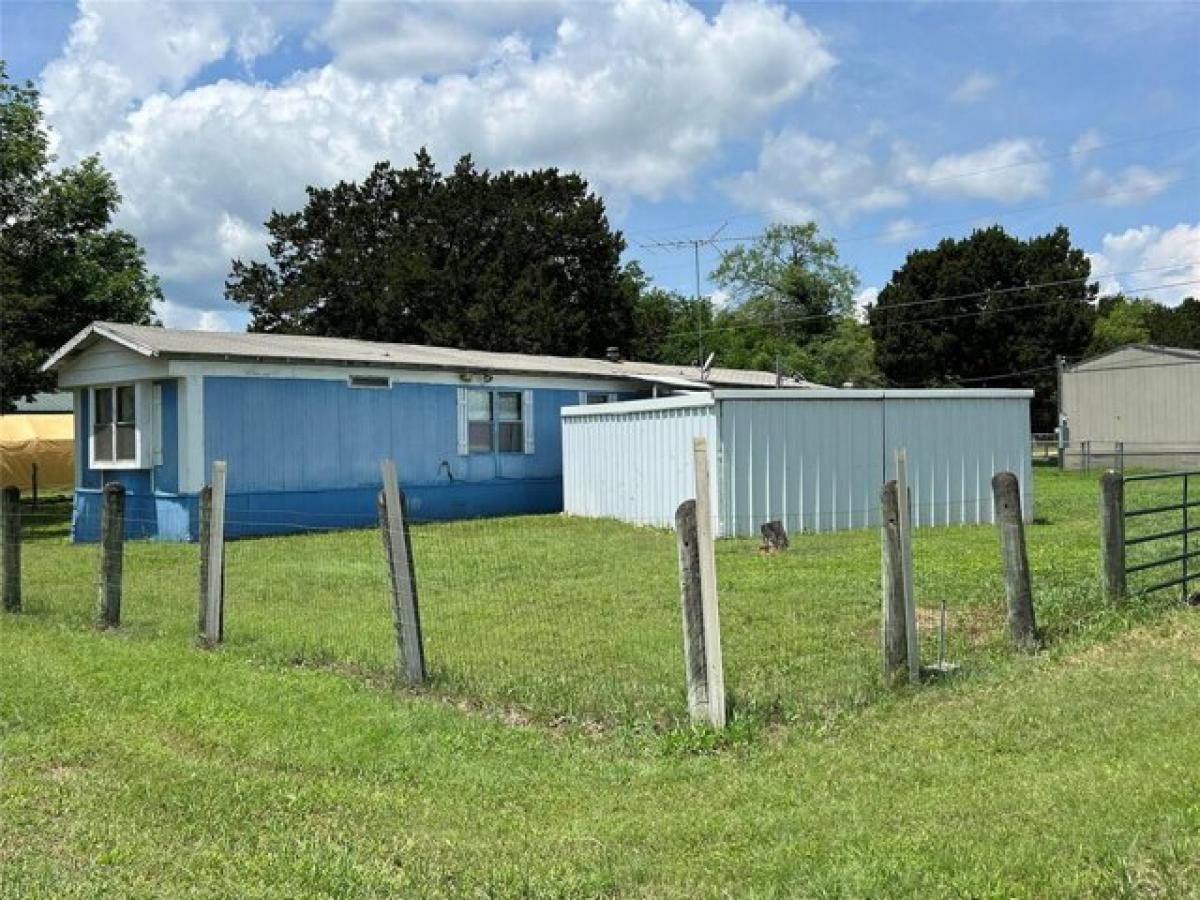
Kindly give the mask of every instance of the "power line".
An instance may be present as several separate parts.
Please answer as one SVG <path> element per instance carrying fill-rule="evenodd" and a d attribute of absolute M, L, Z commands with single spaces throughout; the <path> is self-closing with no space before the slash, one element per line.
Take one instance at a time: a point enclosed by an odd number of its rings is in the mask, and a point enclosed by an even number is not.
<path fill-rule="evenodd" d="M 1186 265 L 1200 263 L 1200 259 L 1178 261 L 1170 265 L 1105 273 L 1101 275 L 1029 284 L 1018 286 L 927 298 L 888 305 L 877 309 L 889 311 L 958 300 L 1009 294 L 1025 291 L 1089 283 L 1102 278 L 1174 269 Z M 779 322 L 793 323 L 843 317 L 844 313 L 829 312 L 780 317 Z M 732 331 L 747 328 L 766 328 L 763 322 L 745 322 L 719 326 L 711 326 L 708 331 Z M 1200 278 L 1154 285 L 1144 286 L 1140 290 L 1147 291 L 1200 283 Z M 935 319 L 921 319 L 904 322 L 888 323 L 888 327 L 931 321 Z M 971 310 L 966 315 L 982 315 L 988 312 L 998 312 L 1006 310 Z M 685 333 L 681 332 L 665 332 L 659 336 L 665 338 L 678 337 Z M 1031 307 L 1009 307 L 1008 309 L 1027 308 Z M 1090 299 L 1084 297 L 1064 299 Z"/>
<path fill-rule="evenodd" d="M 646 249 L 675 248 L 691 246 L 694 253 L 695 277 L 695 292 L 697 327 L 697 345 L 698 349 L 697 366 L 703 378 L 705 364 L 704 343 L 703 306 L 701 302 L 701 278 L 700 273 L 699 250 L 701 245 L 709 245 L 715 247 L 715 242 L 727 223 L 723 223 L 709 238 L 685 240 L 652 242 L 647 244 L 639 244 Z"/>

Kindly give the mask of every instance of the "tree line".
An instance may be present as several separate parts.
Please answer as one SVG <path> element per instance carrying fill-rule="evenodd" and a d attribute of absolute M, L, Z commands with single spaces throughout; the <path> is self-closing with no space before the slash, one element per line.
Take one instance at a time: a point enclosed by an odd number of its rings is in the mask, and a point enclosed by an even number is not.
<path fill-rule="evenodd" d="M 1034 386 L 1035 429 L 1053 427 L 1056 364 L 1137 341 L 1200 348 L 1200 303 L 1191 298 L 1171 309 L 1147 297 L 1100 297 L 1085 252 L 1073 246 L 1066 227 L 1023 240 L 996 226 L 910 252 L 871 305 L 855 309 L 859 274 L 840 260 L 836 244 L 813 223 L 769 225 L 754 241 L 729 248 L 709 277 L 717 291 L 698 299 L 653 284 L 636 262 L 621 262 L 627 244 L 582 176 L 555 170 L 489 172 L 465 156 L 445 174 L 422 149 L 408 168 L 380 162 L 361 181 L 309 188 L 303 209 L 271 214 L 266 259 L 232 261 L 224 294 L 249 312 L 251 330 L 544 354 L 599 357 L 614 345 L 629 359 L 685 365 L 704 363 L 761 370 L 833 386 Z M 54 171 L 35 88 L 8 83 L 0 61 L 0 157 L 6 173 L 0 193 L 0 342 L 0 410 L 54 383 L 37 369 L 47 355 L 93 319 L 151 323 L 161 291 L 134 237 L 111 226 L 121 196 L 96 158 Z"/>

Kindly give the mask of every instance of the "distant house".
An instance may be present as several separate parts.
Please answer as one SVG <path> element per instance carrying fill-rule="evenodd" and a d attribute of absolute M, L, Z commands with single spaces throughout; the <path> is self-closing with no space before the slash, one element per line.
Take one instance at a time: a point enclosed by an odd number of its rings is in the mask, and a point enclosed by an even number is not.
<path fill-rule="evenodd" d="M 562 510 L 561 408 L 720 387 L 775 387 L 772 373 L 667 366 L 616 360 L 575 359 L 300 336 L 200 332 L 94 322 L 49 358 L 44 368 L 57 372 L 60 388 L 73 391 L 76 429 L 74 540 L 97 539 L 100 490 L 110 480 L 126 486 L 128 531 L 135 536 L 187 541 L 197 536 L 197 493 L 209 479 L 213 460 L 228 461 L 228 534 L 235 535 L 274 533 L 315 526 L 361 526 L 373 523 L 382 458 L 395 459 L 414 519 L 443 519 Z M 805 383 L 784 379 L 785 387 L 805 387 Z"/>
<path fill-rule="evenodd" d="M 1067 467 L 1131 466 L 1200 468 L 1200 351 L 1141 344 L 1126 346 L 1065 368 L 1061 373 L 1059 428 Z"/>

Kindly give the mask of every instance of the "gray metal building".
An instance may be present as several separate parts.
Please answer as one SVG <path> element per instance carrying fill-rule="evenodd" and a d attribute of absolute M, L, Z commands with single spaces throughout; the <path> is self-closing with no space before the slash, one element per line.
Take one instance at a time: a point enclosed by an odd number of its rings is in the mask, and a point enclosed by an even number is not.
<path fill-rule="evenodd" d="M 1200 351 L 1149 345 L 1130 345 L 1063 369 L 1061 376 L 1059 434 L 1065 465 L 1070 468 L 1088 468 L 1132 466 L 1156 468 L 1195 467 L 1200 461 Z"/>
<path fill-rule="evenodd" d="M 881 485 L 895 476 L 894 451 L 907 450 L 914 523 L 918 526 L 982 523 L 995 520 L 990 480 L 997 471 L 1013 471 L 1021 482 L 1026 520 L 1033 516 L 1029 408 L 1032 390 L 782 390 L 729 390 L 593 406 L 566 407 L 562 410 L 564 507 L 568 514 L 610 518 L 669 528 L 679 502 L 694 495 L 692 438 L 704 435 L 709 444 L 716 533 L 724 536 L 757 534 L 762 523 L 779 519 L 790 532 L 828 531 L 878 526 Z"/>

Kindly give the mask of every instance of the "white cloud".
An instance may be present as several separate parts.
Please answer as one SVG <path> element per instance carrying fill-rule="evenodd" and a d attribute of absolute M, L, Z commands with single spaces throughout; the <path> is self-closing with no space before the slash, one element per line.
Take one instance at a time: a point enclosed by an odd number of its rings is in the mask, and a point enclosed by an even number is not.
<path fill-rule="evenodd" d="M 880 239 L 886 243 L 902 243 L 911 240 L 924 231 L 924 227 L 909 218 L 900 218 L 891 221 L 885 226 Z"/>
<path fill-rule="evenodd" d="M 755 169 L 743 172 L 723 183 L 724 192 L 741 207 L 762 211 L 769 218 L 785 221 L 806 221 L 825 214 L 842 222 L 860 214 L 900 206 L 907 202 L 907 195 L 895 186 L 887 167 L 873 159 L 868 150 L 816 138 L 798 129 L 789 127 L 764 137 Z"/>
<path fill-rule="evenodd" d="M 1076 166 L 1081 166 L 1086 163 L 1088 157 L 1103 145 L 1101 134 L 1096 129 L 1092 128 L 1083 132 L 1071 145 L 1070 154 Z"/>
<path fill-rule="evenodd" d="M 1159 194 L 1178 178 L 1179 173 L 1173 170 L 1155 171 L 1141 165 L 1132 165 L 1114 174 L 1108 174 L 1097 168 L 1090 169 L 1082 179 L 1082 187 L 1085 195 L 1109 206 L 1129 206 L 1145 203 Z"/>
<path fill-rule="evenodd" d="M 836 63 L 823 38 L 798 16 L 779 5 L 730 3 L 708 13 L 671 0 L 623 0 L 612 5 L 572 5 L 570 18 L 535 19 L 553 5 L 520 3 L 443 6 L 339 5 L 319 33 L 335 50 L 331 64 L 294 74 L 278 85 L 230 79 L 197 86 L 190 83 L 209 63 L 228 57 L 248 63 L 277 42 L 291 21 L 281 19 L 290 4 L 262 4 L 266 25 L 240 5 L 103 4 L 82 0 L 81 13 L 62 56 L 44 71 L 45 106 L 66 162 L 98 150 L 126 196 L 119 222 L 137 234 L 176 305 L 217 310 L 230 255 L 264 256 L 262 223 L 272 209 L 296 209 L 304 203 L 304 187 L 363 177 L 380 158 L 404 165 L 422 144 L 445 166 L 467 151 L 487 167 L 555 166 L 578 170 L 617 207 L 632 197 L 658 198 L 687 189 L 696 170 L 714 158 L 726 140 L 745 133 L 818 81 Z M 460 70 L 430 76 L 415 44 L 447 40 L 468 14 L 483 22 L 449 50 Z M 387 31 L 380 22 L 391 9 L 404 27 Z M 376 44 L 365 22 L 386 33 Z"/>
<path fill-rule="evenodd" d="M 950 96 L 955 103 L 968 104 L 976 102 L 988 93 L 996 86 L 997 82 L 994 77 L 981 71 L 972 71 L 954 90 Z"/>
<path fill-rule="evenodd" d="M 1046 194 L 1051 172 L 1050 164 L 1042 159 L 1039 145 L 1031 139 L 1008 139 L 995 142 L 973 152 L 944 155 L 927 164 L 913 159 L 904 167 L 907 182 L 935 196 L 950 198 L 964 197 L 1012 202 Z"/>
<path fill-rule="evenodd" d="M 737 204 L 774 220 L 793 221 L 827 218 L 843 223 L 859 215 L 906 206 L 915 192 L 942 199 L 965 198 L 1016 201 L 1048 192 L 1050 165 L 1039 156 L 1039 144 L 1029 139 L 1006 139 L 962 155 L 944 155 L 928 162 L 906 144 L 896 143 L 888 155 L 873 152 L 872 142 L 881 136 L 873 130 L 858 140 L 841 143 L 816 138 L 795 127 L 764 135 L 756 166 L 722 182 L 723 191 Z M 914 223 L 900 218 L 885 239 L 906 240 Z"/>
<path fill-rule="evenodd" d="M 1167 230 L 1151 225 L 1129 229 L 1123 232 L 1106 234 L 1102 240 L 1100 252 L 1089 255 L 1093 274 L 1100 282 L 1102 293 L 1145 294 L 1172 306 L 1187 296 L 1200 296 L 1200 222 L 1194 223 L 1180 223 Z"/>
<path fill-rule="evenodd" d="M 855 315 L 859 321 L 867 322 L 867 307 L 873 304 L 877 301 L 880 289 L 876 287 L 866 287 L 861 290 L 854 296 L 853 300 Z"/>

